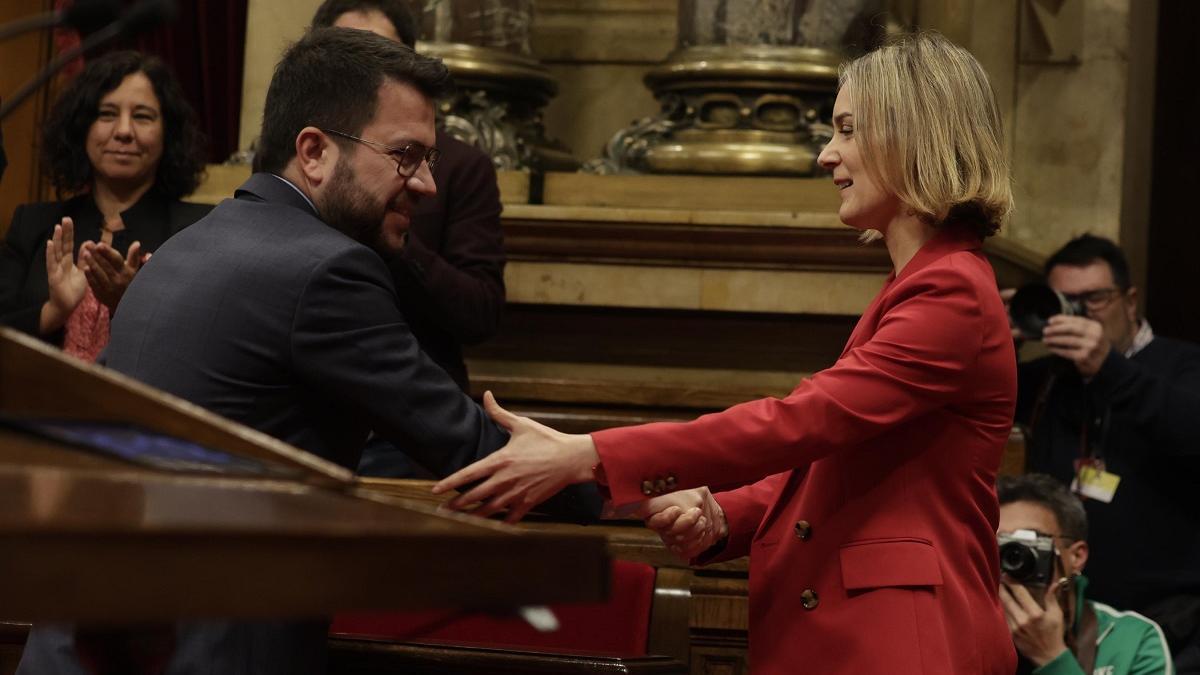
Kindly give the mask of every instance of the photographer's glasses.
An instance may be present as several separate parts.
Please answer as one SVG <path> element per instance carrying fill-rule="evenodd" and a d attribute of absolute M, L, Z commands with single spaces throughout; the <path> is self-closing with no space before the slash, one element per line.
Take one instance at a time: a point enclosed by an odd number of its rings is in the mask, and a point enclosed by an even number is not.
<path fill-rule="evenodd" d="M 380 153 L 387 156 L 395 163 L 398 175 L 403 178 L 408 178 L 414 175 L 419 168 L 422 161 L 427 163 L 431 172 L 440 156 L 440 152 L 437 148 L 425 146 L 417 142 L 411 142 L 402 147 L 395 147 L 365 139 L 335 130 L 322 128 L 321 131 L 366 145 Z"/>
<path fill-rule="evenodd" d="M 1085 307 L 1088 311 L 1099 311 L 1105 308 L 1121 293 L 1120 289 L 1111 286 L 1110 288 L 1098 289 L 1075 294 L 1064 294 L 1064 297 L 1073 303 L 1080 304 Z"/>

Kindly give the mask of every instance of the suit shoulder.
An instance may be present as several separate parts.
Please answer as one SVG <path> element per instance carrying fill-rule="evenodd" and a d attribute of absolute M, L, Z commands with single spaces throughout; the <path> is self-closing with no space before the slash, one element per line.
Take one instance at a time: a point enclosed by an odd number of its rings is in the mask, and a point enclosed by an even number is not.
<path fill-rule="evenodd" d="M 210 213 L 214 209 L 214 205 L 182 201 L 177 201 L 172 204 L 172 220 L 181 226 L 189 225 L 199 220 Z"/>

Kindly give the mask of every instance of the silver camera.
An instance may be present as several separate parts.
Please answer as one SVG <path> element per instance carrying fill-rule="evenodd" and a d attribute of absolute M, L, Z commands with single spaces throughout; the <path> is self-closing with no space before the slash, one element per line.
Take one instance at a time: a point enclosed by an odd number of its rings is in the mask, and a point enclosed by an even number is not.
<path fill-rule="evenodd" d="M 1032 530 L 1017 530 L 1009 534 L 998 535 L 1000 565 L 1001 571 L 1013 580 L 1027 586 L 1048 585 L 1055 577 L 1055 561 L 1057 554 L 1052 537 L 1041 535 Z"/>

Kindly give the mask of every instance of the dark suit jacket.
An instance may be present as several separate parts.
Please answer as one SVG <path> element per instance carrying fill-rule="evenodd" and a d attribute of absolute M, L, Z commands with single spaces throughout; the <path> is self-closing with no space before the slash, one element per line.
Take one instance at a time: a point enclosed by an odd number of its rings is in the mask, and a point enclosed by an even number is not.
<path fill-rule="evenodd" d="M 400 444 L 440 473 L 448 473 L 503 446 L 508 437 L 420 349 L 398 307 L 388 269 L 376 253 L 321 221 L 301 193 L 276 176 L 256 174 L 208 216 L 164 245 L 132 283 L 113 322 L 105 365 L 352 469 L 370 429 Z"/>
<path fill-rule="evenodd" d="M 1015 653 L 998 598 L 997 506 L 994 485 L 1002 450 L 1009 435 L 1016 396 L 1015 353 L 991 267 L 973 235 L 950 228 L 939 232 L 887 283 L 860 320 L 836 364 L 806 380 L 785 398 L 753 401 L 683 424 L 662 423 L 593 433 L 615 503 L 633 502 L 670 485 L 679 488 L 759 481 L 743 488 L 715 494 L 728 519 L 729 537 L 721 559 L 750 554 L 750 658 L 756 675 L 782 675 L 807 670 L 824 674 L 1003 675 L 1014 672 Z"/>
<path fill-rule="evenodd" d="M 301 193 L 273 175 L 255 173 L 236 193 L 204 218 L 163 245 L 130 285 L 113 320 L 105 365 L 349 468 L 355 467 L 367 432 L 372 429 L 401 445 L 428 466 L 446 474 L 503 446 L 508 436 L 420 350 L 398 307 L 389 270 L 377 254 L 321 221 Z M 324 673 L 323 655 L 327 621 L 244 622 L 211 621 L 180 625 L 169 675 L 204 673 L 235 675 Z M 31 636 L 19 673 L 77 672 L 68 631 L 39 626 Z"/>
<path fill-rule="evenodd" d="M 44 339 L 56 345 L 62 344 L 62 330 L 43 336 L 38 333 L 41 308 L 49 296 L 45 264 L 46 241 L 52 237 L 54 227 L 65 217 L 72 217 L 75 225 L 75 255 L 85 241 L 98 241 L 101 234 L 102 217 L 91 196 L 87 193 L 65 201 L 30 204 L 17 207 L 0 252 L 0 323 Z M 113 234 L 113 246 L 122 253 L 135 241 L 140 241 L 144 252 L 152 253 L 171 236 L 204 216 L 212 207 L 165 199 L 152 190 L 121 215 L 126 229 Z"/>

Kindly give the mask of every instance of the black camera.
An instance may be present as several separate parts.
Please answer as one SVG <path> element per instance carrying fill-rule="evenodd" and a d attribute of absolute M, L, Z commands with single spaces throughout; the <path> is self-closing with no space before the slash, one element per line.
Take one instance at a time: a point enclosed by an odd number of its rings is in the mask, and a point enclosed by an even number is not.
<path fill-rule="evenodd" d="M 1042 338 L 1043 331 L 1050 317 L 1060 314 L 1078 316 L 1087 315 L 1081 302 L 1069 298 L 1043 283 L 1032 283 L 1020 288 L 1010 300 L 1009 313 L 1014 326 L 1028 339 L 1038 340 Z"/>
<path fill-rule="evenodd" d="M 1040 585 L 1044 586 L 1050 584 L 1055 575 L 1055 560 L 1057 556 L 1052 537 L 1041 535 L 1032 530 L 1017 530 L 1010 534 L 998 535 L 1000 565 L 1001 571 L 1011 579 L 1026 586 Z"/>

